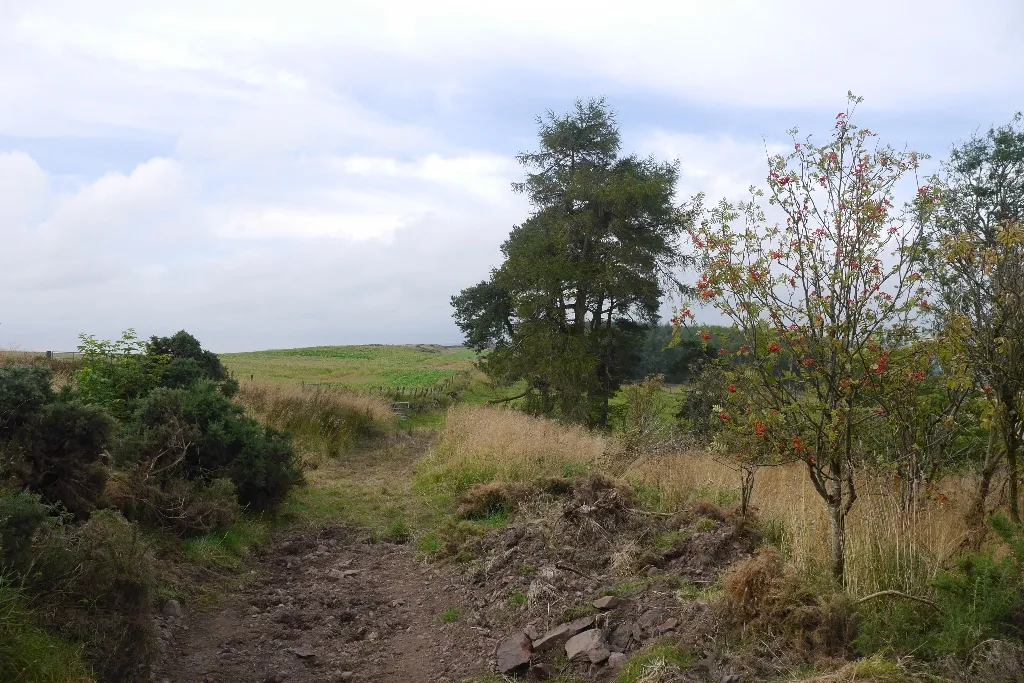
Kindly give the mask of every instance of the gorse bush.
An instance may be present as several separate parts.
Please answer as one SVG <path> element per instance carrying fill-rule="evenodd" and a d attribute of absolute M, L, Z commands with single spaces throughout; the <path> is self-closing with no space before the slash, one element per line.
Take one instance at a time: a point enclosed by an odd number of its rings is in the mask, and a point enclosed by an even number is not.
<path fill-rule="evenodd" d="M 990 525 L 1005 547 L 985 552 L 972 552 L 959 557 L 952 568 L 940 574 L 933 583 L 934 605 L 902 600 L 869 604 L 862 609 L 862 629 L 855 643 L 859 651 L 866 653 L 882 652 L 900 655 L 911 653 L 928 658 L 949 654 L 966 659 L 979 644 L 989 639 L 1020 638 L 1024 630 L 1024 533 L 1019 525 L 1012 524 L 1005 517 L 997 516 L 990 520 Z"/>
<path fill-rule="evenodd" d="M 141 534 L 141 525 L 185 536 L 214 533 L 238 522 L 241 509 L 268 510 L 276 506 L 301 478 L 289 438 L 249 417 L 231 399 L 238 387 L 216 357 L 185 332 L 143 343 L 130 331 L 115 343 L 82 336 L 83 357 L 72 381 L 55 392 L 53 373 L 46 364 L 0 366 L 0 481 L 22 491 L 0 494 L 0 575 L 18 589 L 0 586 L 0 630 L 6 641 L 0 647 L 2 680 L 80 680 L 86 670 L 75 649 L 61 645 L 65 641 L 82 644 L 81 652 L 101 681 L 136 681 L 148 678 L 156 641 L 150 612 L 154 583 L 153 554 Z M 53 670 L 44 668 L 45 661 L 65 662 Z M 8 677 L 8 661 L 21 668 Z"/>
<path fill-rule="evenodd" d="M 32 365 L 8 365 L 0 367 L 0 442 L 8 441 L 26 425 L 43 406 L 51 400 L 53 393 L 51 387 L 52 370 L 44 366 Z"/>
<path fill-rule="evenodd" d="M 258 509 L 268 509 L 282 500 L 290 487 L 301 479 L 289 440 L 279 432 L 245 416 L 242 408 L 226 397 L 212 380 L 200 380 L 186 389 L 157 388 L 141 400 L 125 428 L 131 433 L 131 450 L 138 461 L 135 466 L 150 472 L 157 471 L 164 484 L 174 479 L 210 481 L 225 476 L 234 483 L 240 504 Z"/>

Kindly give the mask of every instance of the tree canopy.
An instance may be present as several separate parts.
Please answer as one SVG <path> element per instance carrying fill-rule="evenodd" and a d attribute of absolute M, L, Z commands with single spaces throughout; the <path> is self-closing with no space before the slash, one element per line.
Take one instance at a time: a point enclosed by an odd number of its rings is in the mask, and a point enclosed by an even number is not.
<path fill-rule="evenodd" d="M 517 397 L 525 398 L 529 409 L 583 423 L 606 424 L 608 398 L 631 373 L 644 330 L 658 321 L 658 308 L 667 288 L 679 286 L 673 274 L 681 263 L 680 238 L 693 219 L 694 207 L 674 204 L 674 190 L 679 171 L 678 164 L 634 155 L 620 156 L 621 141 L 614 114 L 603 100 L 579 101 L 572 112 L 538 119 L 540 149 L 516 157 L 527 172 L 525 180 L 512 188 L 528 197 L 533 210 L 522 224 L 515 226 L 502 246 L 504 261 L 486 280 L 452 297 L 456 321 L 466 336 L 466 345 L 480 351 L 489 350 L 480 365 L 491 377 L 508 384 L 523 381 L 526 387 Z"/>

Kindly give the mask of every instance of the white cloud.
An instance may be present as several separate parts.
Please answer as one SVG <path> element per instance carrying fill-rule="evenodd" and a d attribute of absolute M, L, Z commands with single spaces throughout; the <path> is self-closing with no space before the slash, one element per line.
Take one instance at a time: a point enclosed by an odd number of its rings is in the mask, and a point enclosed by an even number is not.
<path fill-rule="evenodd" d="M 767 172 L 767 160 L 769 156 L 785 152 L 787 148 L 778 142 L 748 139 L 743 140 L 727 135 L 705 136 L 660 130 L 652 133 L 641 142 L 641 150 L 663 158 L 679 159 L 681 163 L 681 176 L 678 189 L 679 196 L 685 199 L 699 192 L 705 192 L 707 203 L 716 203 L 723 198 L 733 202 L 749 198 L 748 190 L 751 185 L 763 187 Z"/>
<path fill-rule="evenodd" d="M 640 2 L 605 6 L 525 0 L 513 6 L 450 0 L 430 3 L 302 0 L 180 0 L 171 5 L 123 0 L 0 0 L 0 120 L 0 264 L 0 286 L 13 294 L 0 304 L 0 343 L 67 345 L 79 330 L 114 335 L 123 327 L 194 329 L 221 349 L 353 341 L 447 341 L 456 338 L 447 303 L 449 295 L 484 276 L 498 258 L 498 245 L 529 208 L 508 187 L 520 175 L 510 151 L 534 143 L 518 105 L 536 114 L 570 93 L 618 96 L 649 116 L 639 152 L 682 159 L 681 200 L 700 190 L 711 200 L 740 198 L 764 177 L 765 144 L 758 138 L 761 116 L 784 111 L 789 123 L 807 121 L 808 109 L 841 107 L 847 88 L 867 96 L 866 108 L 916 125 L 928 113 L 951 108 L 1003 111 L 1022 100 L 1024 52 L 1014 32 L 1024 18 L 1024 6 L 1015 0 L 927 4 L 863 0 L 854 11 L 811 0 Z M 34 142 L 77 137 L 158 141 L 161 148 L 124 166 L 100 155 L 86 160 L 93 172 L 69 181 L 59 169 L 63 157 L 25 154 Z M 687 123 L 656 114 L 658 108 L 701 116 L 700 136 Z M 723 110 L 734 114 L 728 125 L 715 119 Z M 509 132 L 507 116 L 523 123 Z"/>

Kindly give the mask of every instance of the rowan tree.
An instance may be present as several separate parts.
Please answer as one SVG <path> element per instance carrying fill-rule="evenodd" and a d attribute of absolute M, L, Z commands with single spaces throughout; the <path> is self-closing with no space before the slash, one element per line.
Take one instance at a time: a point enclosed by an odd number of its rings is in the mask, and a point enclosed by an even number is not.
<path fill-rule="evenodd" d="M 838 581 L 844 576 L 846 518 L 857 499 L 854 466 L 865 456 L 863 436 L 882 418 L 878 394 L 888 375 L 891 355 L 915 339 L 920 315 L 930 307 L 920 270 L 923 247 L 920 225 L 936 198 L 931 188 L 923 187 L 905 209 L 894 205 L 898 183 L 917 170 L 921 156 L 874 143 L 875 134 L 850 122 L 859 99 L 850 94 L 848 109 L 837 116 L 830 139 L 821 146 L 792 129 L 793 151 L 770 158 L 766 190 L 751 189 L 751 200 L 735 206 L 723 201 L 690 232 L 701 274 L 697 284 L 700 299 L 715 306 L 736 325 L 744 338 L 736 385 L 745 406 L 743 419 L 771 448 L 759 449 L 774 462 L 801 461 L 812 484 L 828 508 L 831 572 Z M 780 222 L 769 221 L 761 203 L 765 197 Z M 733 422 L 738 416 L 724 409 L 720 419 Z M 677 322 L 694 315 L 684 310 Z"/>
<path fill-rule="evenodd" d="M 938 316 L 944 332 L 965 360 L 993 407 L 992 440 L 982 468 L 981 482 L 972 515 L 976 523 L 982 521 L 992 479 L 1001 462 L 1006 464 L 1010 518 L 1017 523 L 1021 520 L 1018 487 L 1024 389 L 1024 191 L 1024 129 L 1020 113 L 1008 124 L 991 130 L 953 149 L 939 176 L 933 181 L 941 191 L 942 201 L 934 215 L 933 234 L 937 249 L 931 252 L 939 301 Z M 997 429 L 1003 448 L 994 447 Z"/>

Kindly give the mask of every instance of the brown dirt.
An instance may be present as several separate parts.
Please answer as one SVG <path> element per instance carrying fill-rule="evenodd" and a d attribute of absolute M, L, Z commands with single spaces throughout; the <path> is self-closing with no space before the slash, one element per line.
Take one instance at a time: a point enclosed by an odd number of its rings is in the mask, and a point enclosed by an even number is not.
<path fill-rule="evenodd" d="M 756 540 L 743 524 L 710 505 L 672 516 L 639 511 L 630 490 L 602 476 L 544 481 L 532 491 L 487 487 L 463 501 L 462 511 L 469 517 L 486 514 L 494 506 L 513 509 L 509 527 L 482 535 L 470 530 L 449 530 L 447 547 L 429 563 L 407 545 L 368 542 L 365 530 L 341 526 L 319 531 L 291 531 L 250 561 L 250 580 L 207 613 L 185 606 L 184 617 L 159 617 L 168 644 L 154 680 L 170 683 L 333 683 L 338 681 L 457 682 L 494 674 L 496 643 L 523 630 L 542 632 L 588 613 L 614 649 L 629 654 L 663 639 L 681 643 L 699 661 L 685 680 L 721 680 L 722 676 L 742 671 L 752 680 L 753 668 L 716 656 L 719 619 L 701 591 L 715 583 L 725 568 L 751 555 Z M 413 462 L 430 444 L 421 439 L 392 450 L 397 457 L 376 457 L 349 473 L 367 488 L 403 487 Z M 577 681 L 610 681 L 616 673 L 606 666 L 567 662 L 557 647 L 534 658 Z M 617 594 L 623 602 L 601 613 L 591 603 L 603 594 Z M 458 621 L 445 624 L 440 616 L 449 608 L 458 609 Z"/>
<path fill-rule="evenodd" d="M 450 682 L 487 670 L 495 643 L 485 631 L 459 623 L 442 624 L 441 613 L 453 606 L 466 615 L 465 592 L 458 589 L 458 579 L 449 569 L 432 567 L 417 560 L 412 550 L 399 545 L 363 543 L 355 532 L 335 528 L 310 537 L 298 534 L 283 538 L 257 562 L 259 577 L 220 605 L 215 613 L 186 615 L 175 630 L 175 640 L 165 668 L 155 679 L 178 683 L 284 683 L 354 681 Z"/>

